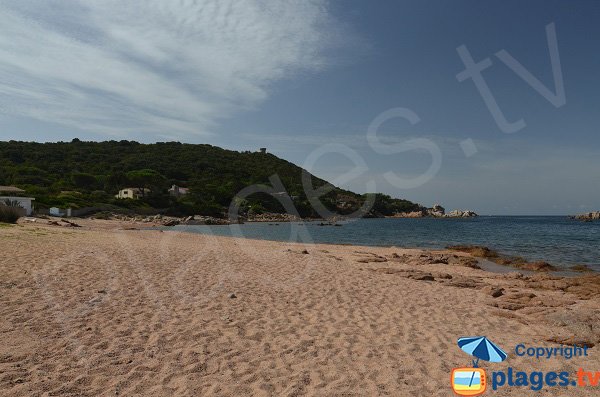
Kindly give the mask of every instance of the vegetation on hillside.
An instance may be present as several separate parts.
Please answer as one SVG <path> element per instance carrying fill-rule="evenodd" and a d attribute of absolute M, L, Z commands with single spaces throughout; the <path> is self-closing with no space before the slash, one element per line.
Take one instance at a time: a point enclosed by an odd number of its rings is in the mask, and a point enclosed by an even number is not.
<path fill-rule="evenodd" d="M 159 212 L 174 215 L 202 215 L 223 216 L 237 193 L 247 186 L 258 184 L 271 186 L 269 178 L 276 173 L 300 215 L 304 217 L 319 217 L 310 203 L 302 186 L 302 168 L 268 153 L 232 151 L 209 145 L 184 144 L 177 142 L 146 144 L 130 141 L 84 142 L 74 138 L 72 142 L 42 143 L 10 141 L 0 143 L 0 185 L 14 185 L 26 190 L 28 195 L 35 197 L 37 208 L 54 206 L 78 208 L 95 207 L 149 214 Z M 319 199 L 327 209 L 338 214 L 348 214 L 357 210 L 367 197 L 331 186 L 332 190 Z M 260 193 L 249 196 L 241 204 L 242 213 L 285 212 L 279 200 L 271 195 Z M 378 193 L 370 215 L 391 215 L 396 212 L 417 210 L 421 206 L 406 200 L 395 199 Z M 117 199 L 114 194 L 126 187 L 148 189 L 148 193 L 137 199 Z M 173 184 L 190 188 L 189 194 L 177 198 L 168 195 L 168 188 Z M 310 175 L 315 190 L 328 182 Z"/>

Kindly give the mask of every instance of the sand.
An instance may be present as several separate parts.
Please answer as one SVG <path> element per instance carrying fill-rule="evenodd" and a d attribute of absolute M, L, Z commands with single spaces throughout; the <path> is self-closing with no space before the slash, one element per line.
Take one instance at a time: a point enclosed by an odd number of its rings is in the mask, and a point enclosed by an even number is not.
<path fill-rule="evenodd" d="M 471 359 L 456 346 L 458 336 L 486 335 L 509 353 L 508 362 L 481 364 L 486 370 L 569 371 L 582 367 L 600 372 L 600 303 L 598 278 L 591 276 L 569 280 L 544 275 L 496 274 L 468 267 L 473 261 L 465 254 L 404 249 L 282 243 L 149 230 L 123 230 L 141 225 L 87 220 L 78 229 L 29 222 L 0 230 L 0 396 L 439 396 L 452 396 L 449 381 L 451 368 L 469 365 Z M 585 358 L 540 360 L 514 355 L 516 344 L 552 347 L 581 341 L 596 344 Z M 600 389 L 548 388 L 541 394 L 555 396 L 592 396 Z M 526 388 L 507 387 L 485 394 L 508 396 L 541 395 Z"/>

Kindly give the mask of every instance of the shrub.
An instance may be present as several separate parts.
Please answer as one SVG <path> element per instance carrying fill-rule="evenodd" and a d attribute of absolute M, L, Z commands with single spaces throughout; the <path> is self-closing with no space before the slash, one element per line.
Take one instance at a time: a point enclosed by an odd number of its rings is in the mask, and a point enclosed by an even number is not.
<path fill-rule="evenodd" d="M 18 208 L 14 207 L 7 206 L 2 204 L 0 204 L 0 222 L 7 223 L 16 223 L 20 216 L 20 212 Z"/>

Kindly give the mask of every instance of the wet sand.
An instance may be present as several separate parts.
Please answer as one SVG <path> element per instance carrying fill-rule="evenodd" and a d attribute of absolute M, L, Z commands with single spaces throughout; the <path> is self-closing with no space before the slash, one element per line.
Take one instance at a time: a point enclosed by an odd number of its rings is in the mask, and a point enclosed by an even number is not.
<path fill-rule="evenodd" d="M 576 372 L 579 367 L 600 372 L 600 275 L 565 278 L 542 274 L 525 275 L 515 272 L 500 274 L 477 269 L 475 260 L 467 254 L 444 251 L 324 245 L 304 245 L 152 230 L 125 230 L 145 226 L 111 221 L 79 221 L 81 229 L 27 222 L 0 230 L 0 396 L 379 396 L 451 396 L 449 381 L 451 368 L 470 365 L 470 358 L 456 346 L 457 337 L 485 335 L 509 352 L 508 362 L 498 364 L 484 363 L 482 367 L 489 370 L 560 371 Z M 559 347 L 561 343 L 594 345 L 585 357 L 568 360 L 557 358 L 540 360 L 514 355 L 514 347 L 521 342 L 529 346 Z M 544 396 L 594 396 L 594 389 L 545 388 Z M 540 395 L 526 388 L 506 387 L 485 395 L 511 396 Z"/>

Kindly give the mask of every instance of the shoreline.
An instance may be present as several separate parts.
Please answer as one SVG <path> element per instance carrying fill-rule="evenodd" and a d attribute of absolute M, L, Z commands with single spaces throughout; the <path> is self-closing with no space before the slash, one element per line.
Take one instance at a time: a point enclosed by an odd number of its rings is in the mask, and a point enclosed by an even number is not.
<path fill-rule="evenodd" d="M 486 260 L 510 271 L 510 269 L 527 273 L 545 272 L 549 274 L 565 276 L 575 276 L 588 273 L 600 274 L 600 269 L 596 269 L 586 264 L 566 265 L 555 265 L 539 259 L 525 259 L 523 254 L 510 255 L 491 249 L 486 246 L 474 245 L 452 245 L 439 247 L 411 246 L 401 246 L 393 244 L 382 244 L 378 245 L 366 244 L 361 244 L 360 242 L 346 243 L 322 242 L 312 242 L 309 244 L 325 244 L 379 248 L 419 249 L 422 250 L 441 250 L 456 251 L 456 248 L 467 248 L 467 251 L 485 251 L 486 255 L 472 255 L 475 257 Z M 316 226 L 320 226 L 324 227 L 337 225 L 332 224 L 316 224 L 319 220 L 312 221 L 302 221 L 267 223 L 271 226 L 278 226 L 281 224 L 297 224 L 302 225 L 307 223 L 311 223 Z M 161 225 L 152 227 L 161 230 L 167 231 L 174 227 L 181 227 L 208 226 L 206 227 L 221 226 L 232 227 L 234 224 L 228 225 L 185 225 L 165 226 Z M 256 237 L 249 237 L 229 236 L 233 238 L 242 238 L 252 240 L 257 240 L 281 242 L 290 242 L 282 239 L 272 239 Z M 202 233 L 189 230 L 176 230 L 182 232 L 196 234 L 214 234 L 210 233 Z M 256 221 L 258 222 L 246 222 L 243 224 L 264 224 L 268 222 Z M 395 218 L 398 219 L 411 219 L 409 218 Z M 338 225 L 343 227 L 343 223 Z M 494 267 L 488 266 L 488 268 L 496 268 Z M 213 235 L 223 236 L 219 234 Z"/>
<path fill-rule="evenodd" d="M 556 370 L 577 371 L 577 367 L 600 368 L 600 275 L 590 275 L 568 278 L 539 273 L 527 276 L 516 272 L 501 275 L 476 268 L 469 254 L 449 251 L 279 242 L 178 232 L 127 228 L 148 225 L 114 221 L 78 220 L 81 228 L 29 223 L 0 228 L 0 243 L 5 254 L 0 261 L 0 396 L 89 395 L 319 395 L 364 394 L 414 395 L 414 387 L 433 396 L 448 396 L 449 369 L 463 365 L 468 359 L 456 346 L 456 338 L 467 335 L 486 335 L 508 350 L 521 343 L 533 346 L 588 344 L 590 355 L 577 361 L 534 361 L 511 355 L 509 365 L 517 370 Z M 576 396 L 576 390 L 562 388 L 559 395 Z M 502 395 L 524 395 L 518 388 Z"/>

